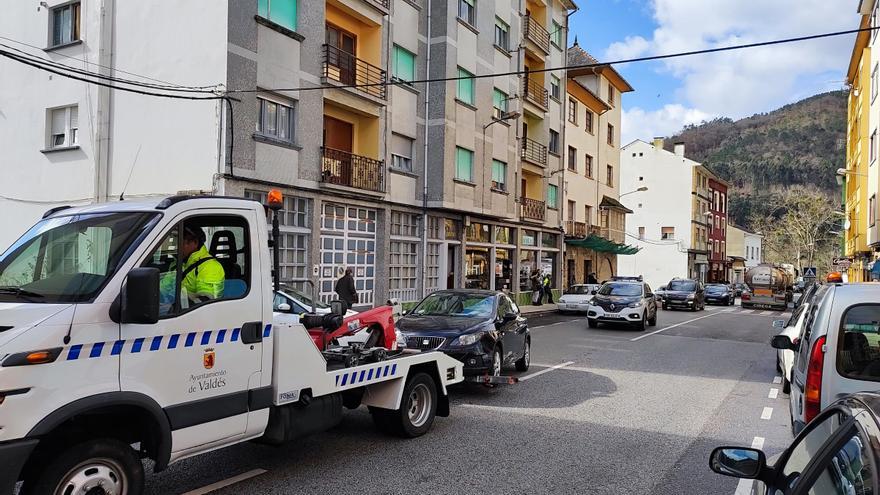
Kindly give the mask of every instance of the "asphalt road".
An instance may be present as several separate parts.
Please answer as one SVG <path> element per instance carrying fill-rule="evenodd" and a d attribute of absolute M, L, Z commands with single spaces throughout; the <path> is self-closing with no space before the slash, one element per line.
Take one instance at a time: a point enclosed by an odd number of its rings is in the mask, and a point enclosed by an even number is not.
<path fill-rule="evenodd" d="M 583 317 L 551 315 L 532 319 L 533 365 L 518 384 L 489 390 L 480 386 L 461 386 L 452 391 L 452 416 L 437 419 L 430 434 L 414 440 L 390 438 L 377 433 L 365 408 L 348 412 L 342 424 L 334 430 L 279 448 L 247 443 L 179 462 L 160 475 L 147 475 L 148 494 L 203 493 L 240 478 L 239 482 L 214 491 L 219 494 L 266 493 L 398 494 L 402 493 L 463 494 L 477 493 L 702 494 L 749 493 L 737 480 L 716 475 L 708 469 L 708 455 L 716 445 L 762 445 L 769 457 L 780 452 L 791 441 L 787 397 L 775 383 L 775 352 L 768 344 L 778 312 L 755 310 L 746 313 L 738 307 L 711 307 L 701 313 L 660 311 L 658 326 L 644 332 L 607 327 L 589 330 Z"/>

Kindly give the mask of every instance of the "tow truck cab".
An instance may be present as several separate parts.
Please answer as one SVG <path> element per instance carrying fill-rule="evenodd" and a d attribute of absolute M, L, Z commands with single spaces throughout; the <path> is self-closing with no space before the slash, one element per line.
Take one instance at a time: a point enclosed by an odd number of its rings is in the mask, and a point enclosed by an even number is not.
<path fill-rule="evenodd" d="M 378 425 L 406 436 L 418 436 L 430 428 L 434 413 L 447 416 L 446 385 L 461 381 L 461 364 L 439 353 L 412 355 L 403 352 L 384 361 L 328 364 L 301 324 L 273 325 L 272 262 L 264 207 L 257 202 L 236 198 L 208 197 L 173 197 L 155 201 L 113 203 L 50 211 L 0 257 L 0 467 L 0 494 L 12 493 L 19 479 L 35 494 L 68 486 L 83 493 L 112 482 L 121 493 L 140 493 L 144 482 L 140 458 L 152 458 L 158 472 L 177 460 L 251 439 L 279 443 L 338 423 L 343 406 L 369 405 Z M 427 418 L 407 418 L 405 393 L 431 401 Z M 224 276 L 207 288 L 191 282 L 191 272 L 221 266 Z M 86 469 L 97 459 L 111 459 L 95 471 Z M 192 259 L 194 231 L 198 246 Z M 89 479 L 88 472 L 104 473 Z"/>

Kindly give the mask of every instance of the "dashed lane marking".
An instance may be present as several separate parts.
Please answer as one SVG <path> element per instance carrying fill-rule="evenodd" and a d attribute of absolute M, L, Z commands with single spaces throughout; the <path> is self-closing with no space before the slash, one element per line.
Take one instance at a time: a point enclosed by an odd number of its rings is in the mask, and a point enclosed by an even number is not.
<path fill-rule="evenodd" d="M 518 377 L 519 381 L 525 381 L 536 377 L 555 370 L 574 364 L 574 361 L 569 361 L 538 371 L 534 373 Z"/>
<path fill-rule="evenodd" d="M 255 469 L 236 476 L 187 492 L 182 495 L 204 495 L 209 493 L 232 485 L 251 478 L 258 476 L 267 472 L 265 469 Z"/>
<path fill-rule="evenodd" d="M 780 376 L 775 376 L 772 382 L 775 384 L 781 384 L 782 382 L 782 377 Z"/>
<path fill-rule="evenodd" d="M 734 495 L 751 495 L 752 493 L 755 481 L 750 479 L 741 479 L 738 483 Z M 752 442 L 751 447 L 759 450 L 763 448 L 764 442 L 764 438 L 755 436 Z"/>
<path fill-rule="evenodd" d="M 773 311 L 766 310 L 759 313 L 763 316 L 772 315 L 776 313 Z"/>
<path fill-rule="evenodd" d="M 754 310 L 750 309 L 745 309 L 740 311 L 740 314 L 749 314 L 754 312 Z"/>
<path fill-rule="evenodd" d="M 773 411 L 773 407 L 764 407 L 761 415 L 761 419 L 763 420 L 767 420 L 771 419 Z"/>
<path fill-rule="evenodd" d="M 778 396 L 779 389 L 777 388 L 771 388 L 768 394 L 768 398 L 771 399 L 776 399 Z"/>
<path fill-rule="evenodd" d="M 714 313 L 706 315 L 668 326 L 640 336 L 635 338 L 630 339 L 631 343 L 651 336 L 665 331 L 680 326 L 696 321 L 714 316 L 716 315 Z"/>

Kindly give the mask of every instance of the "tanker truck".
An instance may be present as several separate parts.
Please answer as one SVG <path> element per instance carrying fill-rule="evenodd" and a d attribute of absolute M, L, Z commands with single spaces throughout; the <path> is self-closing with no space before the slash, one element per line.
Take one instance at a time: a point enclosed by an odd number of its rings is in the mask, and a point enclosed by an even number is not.
<path fill-rule="evenodd" d="M 749 289 L 747 292 L 743 292 L 741 299 L 742 308 L 747 308 L 755 306 L 768 306 L 778 309 L 784 310 L 792 299 L 794 278 L 794 274 L 782 266 L 770 264 L 761 264 L 749 269 L 745 275 L 745 282 Z"/>

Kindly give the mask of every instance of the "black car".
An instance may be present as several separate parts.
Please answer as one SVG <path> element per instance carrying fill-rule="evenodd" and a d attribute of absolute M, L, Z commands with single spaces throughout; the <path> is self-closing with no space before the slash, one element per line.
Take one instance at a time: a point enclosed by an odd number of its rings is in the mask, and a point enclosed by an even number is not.
<path fill-rule="evenodd" d="M 789 448 L 784 451 L 772 466 L 767 464 L 765 454 L 758 449 L 743 447 L 720 447 L 714 450 L 710 457 L 710 468 L 717 473 L 738 478 L 758 480 L 764 484 L 765 490 L 754 493 L 779 494 L 877 494 L 877 481 L 880 470 L 880 397 L 877 393 L 858 393 L 841 399 L 824 410 L 798 434 Z"/>
<path fill-rule="evenodd" d="M 599 323 L 625 323 L 634 326 L 640 330 L 645 330 L 646 325 L 655 326 L 657 321 L 657 304 L 656 299 L 648 284 L 642 282 L 621 281 L 617 282 L 607 282 L 600 287 L 590 304 L 588 311 L 588 326 L 595 329 Z"/>
<path fill-rule="evenodd" d="M 674 278 L 667 286 L 664 296 L 662 305 L 662 309 L 682 308 L 696 311 L 705 309 L 705 292 L 702 284 L 698 280 Z"/>
<path fill-rule="evenodd" d="M 734 305 L 735 301 L 735 293 L 730 286 L 723 284 L 707 284 L 704 289 L 704 298 L 706 303 L 709 304 Z"/>
<path fill-rule="evenodd" d="M 483 375 L 499 376 L 504 366 L 513 366 L 519 371 L 527 371 L 530 363 L 530 334 L 526 319 L 522 317 L 518 307 L 507 295 L 501 292 L 482 290 L 458 289 L 437 291 L 424 298 L 413 310 L 406 313 L 396 324 L 397 329 L 406 337 L 407 348 L 425 351 L 438 350 L 464 363 L 464 372 L 466 376 Z"/>

